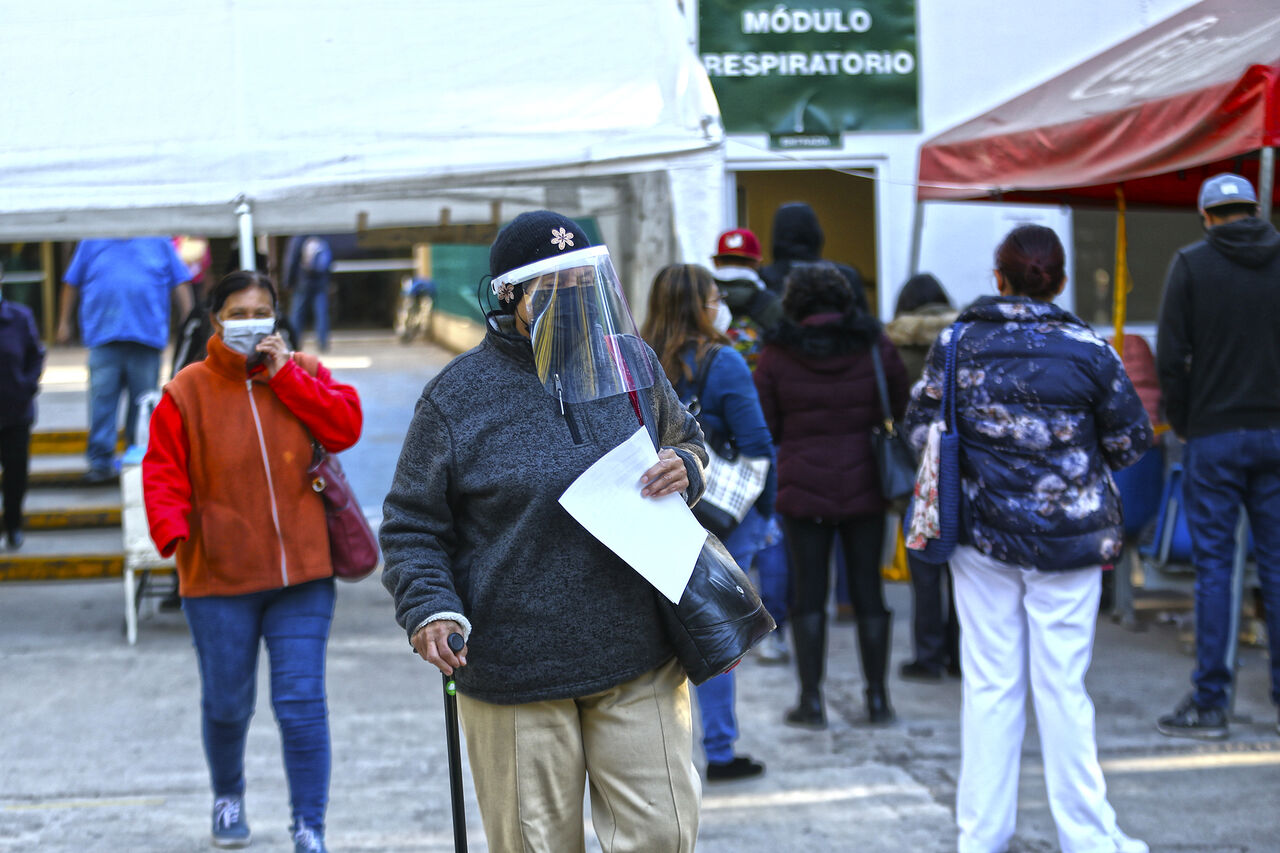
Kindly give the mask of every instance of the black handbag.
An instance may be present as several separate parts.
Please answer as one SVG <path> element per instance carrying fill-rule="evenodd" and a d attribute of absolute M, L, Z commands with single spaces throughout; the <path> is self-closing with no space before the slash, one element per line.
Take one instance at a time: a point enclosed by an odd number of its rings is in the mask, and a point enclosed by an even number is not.
<path fill-rule="evenodd" d="M 755 588 L 718 538 L 709 533 L 679 603 L 675 604 L 661 594 L 657 595 L 665 631 L 675 650 L 678 659 L 693 684 L 698 685 L 732 668 L 761 640 L 777 627 L 775 621 L 765 608 Z"/>
<path fill-rule="evenodd" d="M 904 500 L 910 497 L 914 490 L 918 462 L 914 452 L 894 421 L 878 342 L 873 342 L 871 349 L 883 422 L 873 427 L 870 436 L 871 446 L 879 477 L 882 496 L 889 502 Z"/>
<path fill-rule="evenodd" d="M 698 685 L 731 668 L 776 626 L 746 574 L 715 535 L 708 533 L 680 601 L 674 604 L 664 595 L 654 592 L 664 630 L 691 682 Z M 638 413 L 643 412 L 642 421 L 656 447 L 660 446 L 657 436 L 656 421 L 647 395 L 630 392 Z"/>

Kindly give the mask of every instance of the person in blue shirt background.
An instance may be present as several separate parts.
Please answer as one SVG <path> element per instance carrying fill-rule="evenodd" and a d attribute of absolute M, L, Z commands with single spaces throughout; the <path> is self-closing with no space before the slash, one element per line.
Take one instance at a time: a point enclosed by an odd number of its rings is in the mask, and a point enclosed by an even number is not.
<path fill-rule="evenodd" d="M 0 293 L 0 467 L 3 471 L 3 510 L 4 530 L 9 550 L 17 550 L 22 544 L 22 504 L 26 492 L 30 453 L 30 435 L 35 416 L 34 398 L 37 393 L 45 356 L 32 312 L 27 306 L 5 300 Z M 0 265 L 0 280 L 4 268 Z"/>
<path fill-rule="evenodd" d="M 747 363 L 725 336 L 731 317 L 710 270 L 691 264 L 674 264 L 659 270 L 651 289 L 642 337 L 654 350 L 683 404 L 688 406 L 696 395 L 699 399 L 698 421 L 705 434 L 730 437 L 742 455 L 774 459 L 773 445 Z M 702 741 L 707 762 L 707 781 L 712 782 L 746 778 L 764 773 L 764 764 L 733 752 L 738 733 L 734 709 L 734 674 L 732 669 L 696 687 L 703 732 Z M 763 492 L 745 518 L 724 540 L 724 545 L 740 566 L 749 567 L 756 553 L 766 545 L 767 519 L 772 517 L 777 482 L 771 470 Z M 700 366 L 709 359 L 703 389 L 694 388 Z"/>
<path fill-rule="evenodd" d="M 133 441 L 137 419 L 137 398 L 158 387 L 160 356 L 169 336 L 170 302 L 174 299 L 180 317 L 187 316 L 193 301 L 187 266 L 181 261 L 168 238 L 159 236 L 122 239 L 93 239 L 80 242 L 64 275 L 57 342 L 64 345 L 73 339 L 73 312 L 77 308 L 81 341 L 89 350 L 89 430 L 86 483 L 103 483 L 115 477 L 115 452 L 120 394 L 128 392 L 127 441 Z"/>
<path fill-rule="evenodd" d="M 321 352 L 327 352 L 329 345 L 329 292 L 333 255 L 329 242 L 323 237 L 316 235 L 302 235 L 291 239 L 287 252 L 286 289 L 291 292 L 291 304 L 290 321 L 297 336 L 296 344 L 300 347 L 305 333 L 309 313 L 314 320 L 318 346 Z"/>

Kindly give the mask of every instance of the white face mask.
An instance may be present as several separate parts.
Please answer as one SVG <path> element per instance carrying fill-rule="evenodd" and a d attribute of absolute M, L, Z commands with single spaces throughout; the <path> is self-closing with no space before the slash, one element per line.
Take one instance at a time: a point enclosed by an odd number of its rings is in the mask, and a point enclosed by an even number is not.
<path fill-rule="evenodd" d="M 276 322 L 274 318 L 259 319 L 229 320 L 223 322 L 222 338 L 227 347 L 233 351 L 248 357 L 254 353 L 259 342 L 274 331 Z"/>
<path fill-rule="evenodd" d="M 722 301 L 718 304 L 715 316 L 712 322 L 713 326 L 719 333 L 723 334 L 727 331 L 731 324 L 733 319 L 731 309 Z"/>

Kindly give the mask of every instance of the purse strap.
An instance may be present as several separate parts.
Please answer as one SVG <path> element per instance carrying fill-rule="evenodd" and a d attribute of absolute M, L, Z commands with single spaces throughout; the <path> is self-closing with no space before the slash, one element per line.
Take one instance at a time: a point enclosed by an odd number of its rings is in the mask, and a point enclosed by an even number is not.
<path fill-rule="evenodd" d="M 884 428 L 887 434 L 891 435 L 895 432 L 895 428 L 880 349 L 879 338 L 871 343 L 870 351 L 873 363 Z"/>
<path fill-rule="evenodd" d="M 701 413 L 701 399 L 704 394 L 711 364 L 722 346 L 721 344 L 716 344 L 709 348 L 706 355 L 699 364 L 694 379 L 694 394 L 688 407 L 689 411 L 696 416 Z"/>
<path fill-rule="evenodd" d="M 963 325 L 958 322 L 952 325 L 952 332 L 951 339 L 946 350 L 943 395 L 941 404 L 948 432 L 954 433 L 956 429 L 956 357 L 959 339 L 964 329 Z"/>

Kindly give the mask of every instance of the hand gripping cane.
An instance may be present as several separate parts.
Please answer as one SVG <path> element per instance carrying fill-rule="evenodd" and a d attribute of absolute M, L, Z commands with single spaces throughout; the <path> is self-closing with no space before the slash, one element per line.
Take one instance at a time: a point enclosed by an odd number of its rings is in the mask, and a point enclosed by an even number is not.
<path fill-rule="evenodd" d="M 445 722 L 448 752 L 449 770 L 455 853 L 466 853 L 467 849 L 465 807 L 464 803 L 458 722 L 456 687 L 453 675 L 442 675 L 443 681 Z M 448 646 L 455 654 L 460 652 L 466 644 L 461 634 L 451 633 L 447 639 Z"/>

